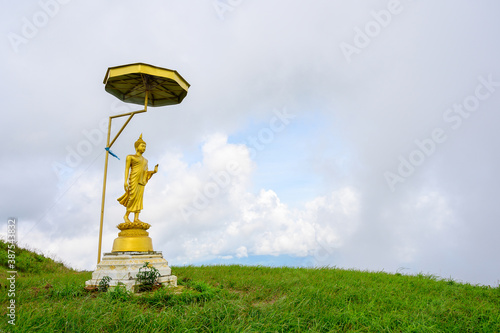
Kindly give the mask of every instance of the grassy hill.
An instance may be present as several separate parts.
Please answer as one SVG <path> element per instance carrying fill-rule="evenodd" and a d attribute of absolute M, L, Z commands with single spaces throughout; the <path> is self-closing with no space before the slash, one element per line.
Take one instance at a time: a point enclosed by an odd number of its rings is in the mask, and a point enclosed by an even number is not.
<path fill-rule="evenodd" d="M 0 293 L 1 313 L 0 332 L 275 332 L 299 332 L 303 331 L 326 332 L 500 332 L 500 289 L 459 283 L 426 275 L 414 276 L 335 269 L 278 268 L 237 266 L 172 267 L 173 273 L 178 276 L 179 288 L 163 288 L 153 292 L 132 295 L 120 290 L 97 293 L 84 291 L 84 281 L 90 279 L 92 272 L 76 272 L 59 263 L 28 250 L 18 250 L 16 257 L 19 273 L 16 280 L 16 326 L 7 324 L 7 306 L 10 299 L 7 292 Z M 0 281 L 3 290 L 7 283 L 6 244 L 0 243 L 0 262 L 3 267 Z"/>

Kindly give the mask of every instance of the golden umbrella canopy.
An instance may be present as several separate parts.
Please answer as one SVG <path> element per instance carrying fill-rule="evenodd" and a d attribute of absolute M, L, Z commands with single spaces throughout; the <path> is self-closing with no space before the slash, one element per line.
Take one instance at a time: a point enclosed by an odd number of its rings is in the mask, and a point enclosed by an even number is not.
<path fill-rule="evenodd" d="M 142 63 L 136 63 L 127 65 L 112 67 L 108 68 L 104 80 L 105 90 L 116 97 L 125 102 L 130 103 L 154 107 L 179 104 L 187 94 L 188 89 L 190 85 L 177 71 L 163 68 Z"/>

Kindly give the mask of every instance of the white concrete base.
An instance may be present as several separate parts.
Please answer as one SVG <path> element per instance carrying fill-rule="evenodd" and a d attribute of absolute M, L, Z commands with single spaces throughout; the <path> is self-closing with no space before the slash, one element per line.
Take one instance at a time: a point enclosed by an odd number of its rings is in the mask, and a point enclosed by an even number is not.
<path fill-rule="evenodd" d="M 171 274 L 171 269 L 168 265 L 168 262 L 163 258 L 162 253 L 158 251 L 152 252 L 119 252 L 105 253 L 93 274 L 91 280 L 86 281 L 85 286 L 98 286 L 101 279 L 108 275 L 111 279 L 108 286 L 115 287 L 120 283 L 124 285 L 128 291 L 135 291 L 136 279 L 137 274 L 146 261 L 148 262 L 160 272 L 159 282 L 165 285 L 177 286 L 177 277 Z"/>

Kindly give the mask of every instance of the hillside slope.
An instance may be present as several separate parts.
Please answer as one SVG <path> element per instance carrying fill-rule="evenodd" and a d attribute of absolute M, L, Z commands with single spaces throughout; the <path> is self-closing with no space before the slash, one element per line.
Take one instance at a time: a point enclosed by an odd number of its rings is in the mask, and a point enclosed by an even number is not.
<path fill-rule="evenodd" d="M 178 275 L 179 287 L 173 289 L 163 288 L 153 292 L 132 295 L 119 289 L 102 293 L 84 291 L 84 281 L 90 278 L 92 272 L 75 272 L 36 254 L 25 253 L 27 263 L 16 279 L 16 326 L 8 324 L 6 310 L 11 298 L 4 292 L 0 296 L 2 318 L 0 329 L 7 332 L 212 332 L 295 332 L 303 331 L 324 332 L 354 331 L 359 332 L 500 332 L 500 289 L 469 285 L 425 275 L 410 276 L 398 274 L 360 272 L 360 271 L 323 268 L 319 269 L 234 266 L 173 267 L 173 274 Z"/>

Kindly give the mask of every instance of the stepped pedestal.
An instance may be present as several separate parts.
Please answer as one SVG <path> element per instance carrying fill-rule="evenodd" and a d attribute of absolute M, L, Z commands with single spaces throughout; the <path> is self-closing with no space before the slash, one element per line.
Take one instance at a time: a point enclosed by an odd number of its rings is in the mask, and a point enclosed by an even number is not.
<path fill-rule="evenodd" d="M 177 286 L 177 277 L 171 274 L 171 269 L 168 265 L 161 252 L 157 251 L 141 252 L 143 251 L 117 251 L 113 248 L 113 252 L 104 254 L 102 259 L 93 273 L 91 280 L 86 281 L 86 286 L 98 286 L 101 279 L 105 276 L 109 276 L 111 279 L 108 286 L 112 287 L 116 286 L 120 283 L 124 284 L 128 291 L 135 291 L 137 273 L 139 273 L 139 269 L 143 266 L 145 262 L 148 262 L 161 273 L 158 282 L 166 285 Z"/>

